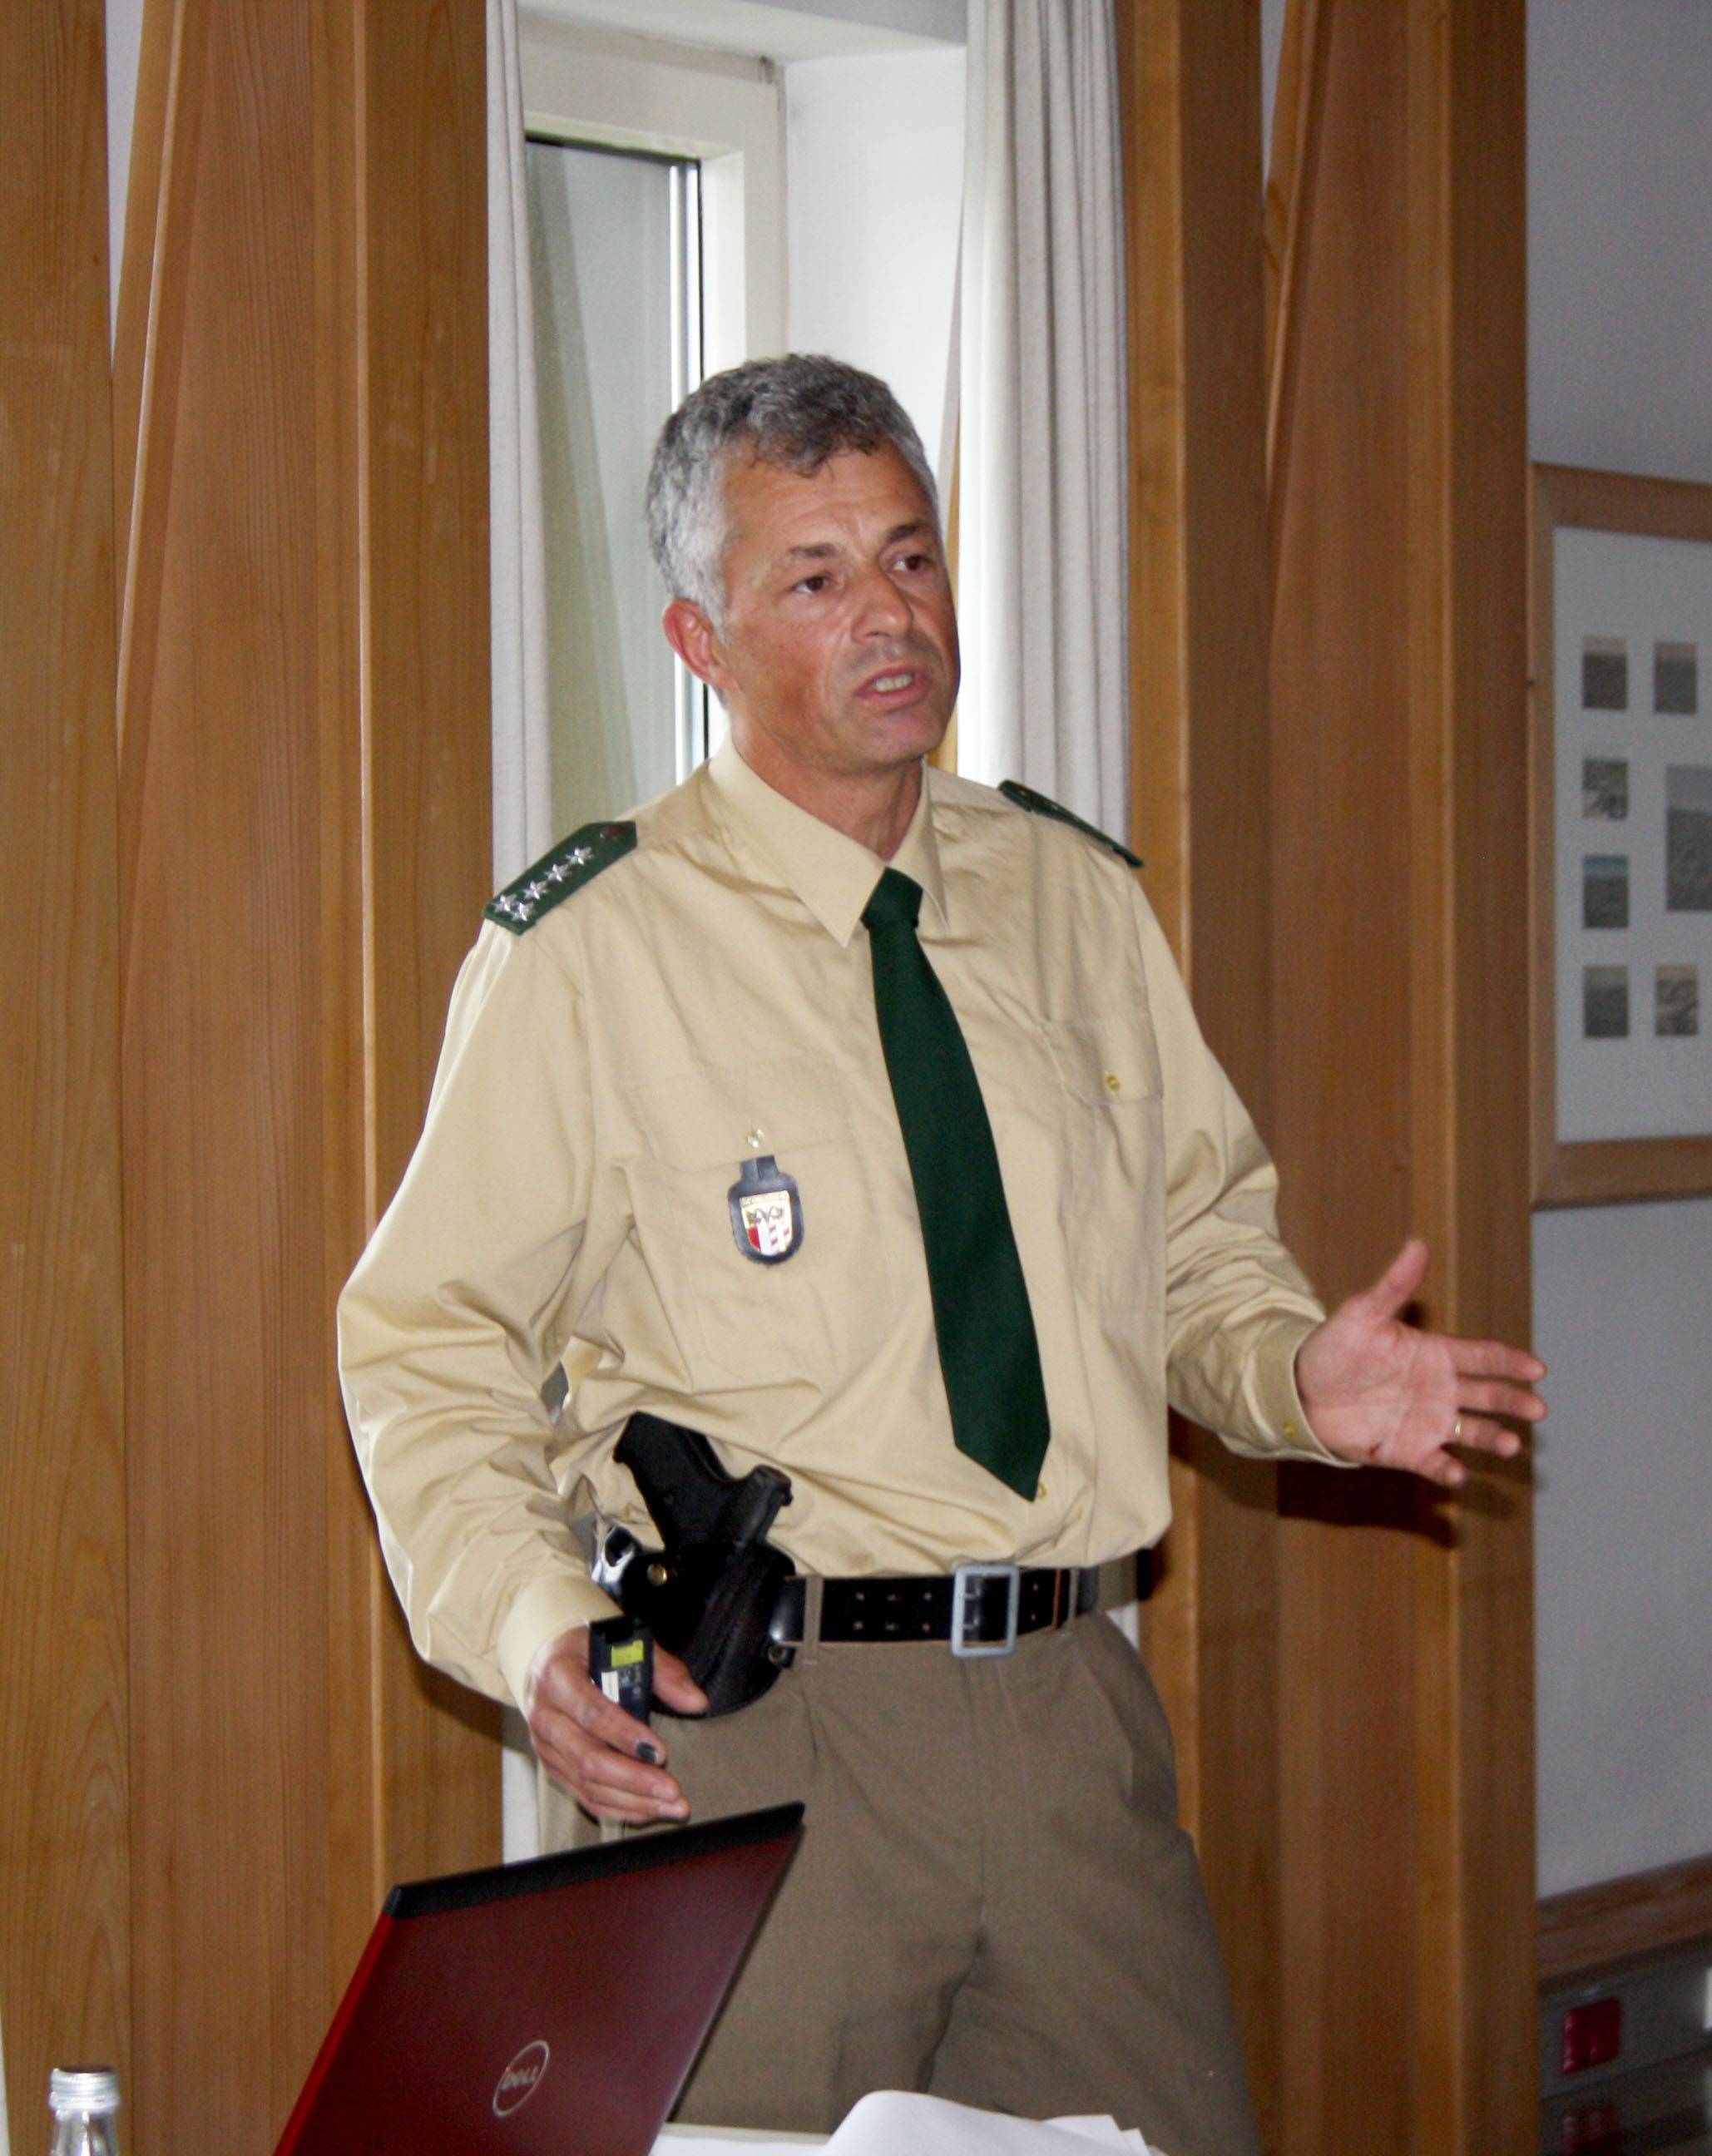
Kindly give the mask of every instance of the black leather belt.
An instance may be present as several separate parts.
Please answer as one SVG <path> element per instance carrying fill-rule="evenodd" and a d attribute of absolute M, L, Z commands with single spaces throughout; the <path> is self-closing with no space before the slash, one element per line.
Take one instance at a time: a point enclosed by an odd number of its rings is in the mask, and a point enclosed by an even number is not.
<path fill-rule="evenodd" d="M 882 1575 L 821 1580 L 819 1639 L 831 1644 L 946 1640 L 959 1658 L 980 1658 L 1007 1654 L 1022 1635 L 1060 1626 L 1096 1606 L 1099 1585 L 1099 1568 L 1024 1568 L 1005 1563 L 966 1563 L 949 1574 L 916 1577 Z M 797 1575 L 783 1583 L 769 1633 L 781 1649 L 803 1645 L 810 1582 Z"/>

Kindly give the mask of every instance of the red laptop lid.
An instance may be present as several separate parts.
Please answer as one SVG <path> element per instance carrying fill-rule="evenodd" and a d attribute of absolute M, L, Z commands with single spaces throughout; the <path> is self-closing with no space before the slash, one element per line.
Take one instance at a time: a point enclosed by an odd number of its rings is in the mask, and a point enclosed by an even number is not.
<path fill-rule="evenodd" d="M 445 2156 L 648 2156 L 770 1899 L 800 1832 L 802 1805 L 793 1804 L 393 1890 L 279 2143 L 277 2156 L 417 2156 L 428 2148 Z"/>

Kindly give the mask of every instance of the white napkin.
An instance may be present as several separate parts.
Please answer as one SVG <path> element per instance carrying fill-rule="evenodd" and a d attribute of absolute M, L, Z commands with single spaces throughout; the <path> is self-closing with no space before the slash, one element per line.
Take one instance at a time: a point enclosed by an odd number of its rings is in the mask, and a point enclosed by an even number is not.
<path fill-rule="evenodd" d="M 793 2156 L 805 2145 L 825 2148 L 834 2156 L 1088 2156 L 1091 2148 L 1126 2152 L 1128 2156 L 1163 2156 L 1138 2131 L 1120 2129 L 1110 2116 L 1063 2118 L 1041 2123 L 970 2107 L 928 2096 L 880 2091 L 859 2101 L 829 2141 L 815 2136 L 771 2134 L 760 2131 L 675 2126 L 663 2130 L 655 2156 L 673 2156 L 674 2145 L 693 2143 L 698 2156 Z"/>
<path fill-rule="evenodd" d="M 1130 2156 L 1157 2156 L 1138 2131 L 1120 2129 L 1110 2117 L 1062 2118 L 1042 2123 L 976 2109 L 927 2096 L 882 2091 L 864 2097 L 854 2107 L 827 2144 L 829 2156 L 895 2156 L 906 2148 L 912 2156 L 1087 2156 L 1091 2146 L 1130 2152 Z"/>

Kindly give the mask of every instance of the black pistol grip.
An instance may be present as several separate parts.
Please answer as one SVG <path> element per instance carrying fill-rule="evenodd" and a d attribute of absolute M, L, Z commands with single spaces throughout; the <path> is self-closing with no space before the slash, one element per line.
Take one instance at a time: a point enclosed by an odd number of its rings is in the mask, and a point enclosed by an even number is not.
<path fill-rule="evenodd" d="M 763 1539 L 782 1506 L 791 1501 L 790 1479 L 777 1468 L 763 1466 L 739 1480 L 727 1473 L 704 1435 L 645 1411 L 632 1414 L 614 1453 L 616 1460 L 630 1472 L 667 1548 L 722 1541 L 736 1544 Z"/>
<path fill-rule="evenodd" d="M 712 1541 L 717 1536 L 733 1483 L 720 1465 L 705 1436 L 645 1411 L 632 1414 L 614 1452 L 615 1460 L 630 1471 L 655 1522 L 667 1546 Z"/>

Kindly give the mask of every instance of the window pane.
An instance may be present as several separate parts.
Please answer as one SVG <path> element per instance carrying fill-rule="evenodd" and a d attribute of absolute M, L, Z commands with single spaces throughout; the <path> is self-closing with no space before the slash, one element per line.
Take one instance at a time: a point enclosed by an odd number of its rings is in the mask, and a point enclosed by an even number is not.
<path fill-rule="evenodd" d="M 662 161 L 533 141 L 527 148 L 542 470 L 553 759 L 553 824 L 558 832 L 622 811 L 672 785 L 679 775 L 680 706 L 673 660 L 659 627 L 663 594 L 647 549 L 641 506 L 648 461 L 660 428 L 686 388 L 684 336 L 683 170 Z"/>

